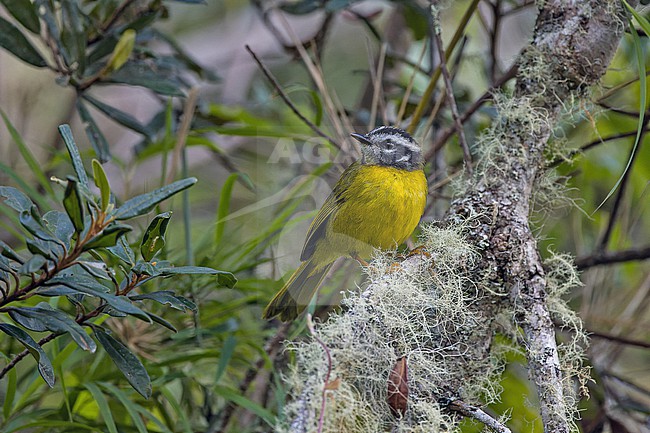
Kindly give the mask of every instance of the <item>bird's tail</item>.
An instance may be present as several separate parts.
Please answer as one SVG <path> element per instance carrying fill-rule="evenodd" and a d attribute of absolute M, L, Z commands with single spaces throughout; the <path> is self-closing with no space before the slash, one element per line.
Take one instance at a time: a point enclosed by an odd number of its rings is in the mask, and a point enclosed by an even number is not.
<path fill-rule="evenodd" d="M 309 260 L 301 264 L 281 290 L 277 293 L 264 310 L 263 319 L 270 319 L 277 316 L 284 322 L 292 321 L 308 306 L 314 294 L 317 290 L 326 274 L 327 274 L 333 263 L 318 268 Z"/>

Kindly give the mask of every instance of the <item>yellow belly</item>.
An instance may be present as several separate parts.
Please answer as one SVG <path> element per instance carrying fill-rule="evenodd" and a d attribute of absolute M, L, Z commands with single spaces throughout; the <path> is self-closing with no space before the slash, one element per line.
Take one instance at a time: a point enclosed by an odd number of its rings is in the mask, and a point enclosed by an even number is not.
<path fill-rule="evenodd" d="M 427 182 L 422 170 L 408 171 L 389 167 L 368 165 L 359 167 L 341 197 L 342 203 L 333 216 L 327 230 L 325 241 L 320 253 L 338 257 L 344 255 L 357 254 L 362 257 L 369 257 L 374 248 L 389 249 L 397 247 L 409 237 L 419 222 L 425 208 L 427 193 Z"/>

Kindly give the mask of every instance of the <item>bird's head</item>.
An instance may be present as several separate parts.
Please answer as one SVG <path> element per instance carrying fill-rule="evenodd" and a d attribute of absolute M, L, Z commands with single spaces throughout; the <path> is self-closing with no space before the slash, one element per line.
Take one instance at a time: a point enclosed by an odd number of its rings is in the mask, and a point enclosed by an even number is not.
<path fill-rule="evenodd" d="M 371 131 L 364 135 L 355 133 L 350 135 L 362 144 L 362 157 L 361 161 L 363 164 L 388 166 L 411 171 L 422 168 L 423 160 L 422 151 L 419 145 L 407 132 L 395 127 L 387 126 L 381 126 Z"/>

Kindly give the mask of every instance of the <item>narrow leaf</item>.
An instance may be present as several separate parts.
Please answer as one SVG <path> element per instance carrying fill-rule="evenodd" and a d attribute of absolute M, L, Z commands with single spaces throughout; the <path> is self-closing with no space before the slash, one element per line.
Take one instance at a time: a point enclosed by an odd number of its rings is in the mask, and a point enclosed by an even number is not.
<path fill-rule="evenodd" d="M 109 206 L 110 202 L 110 195 L 111 191 L 109 182 L 101 164 L 99 160 L 93 159 L 92 161 L 93 175 L 95 184 L 100 191 L 101 199 L 101 208 L 105 213 Z"/>
<path fill-rule="evenodd" d="M 268 425 L 273 426 L 275 425 L 275 416 L 267 409 L 247 398 L 235 390 L 221 385 L 216 385 L 214 388 L 215 393 L 228 400 L 233 402 L 239 406 L 253 413 L 265 421 Z"/>
<path fill-rule="evenodd" d="M 79 347 L 92 353 L 96 350 L 96 344 L 78 323 L 63 312 L 55 309 L 45 302 L 41 302 L 35 307 L 10 307 L 8 310 L 9 314 L 15 322 L 30 330 L 39 332 L 50 331 L 57 334 L 69 333 L 71 337 Z"/>
<path fill-rule="evenodd" d="M 159 303 L 168 305 L 178 310 L 184 311 L 188 309 L 192 311 L 197 311 L 196 305 L 191 301 L 181 296 L 173 294 L 174 292 L 167 290 L 129 296 L 130 299 L 135 300 L 144 300 L 146 299 L 155 301 Z"/>
<path fill-rule="evenodd" d="M 128 85 L 145 87 L 161 95 L 174 96 L 185 96 L 185 93 L 181 90 L 183 83 L 177 79 L 178 75 L 178 71 L 174 70 L 170 71 L 168 66 L 165 71 L 159 63 L 154 60 L 149 59 L 146 61 L 130 61 L 123 66 L 117 71 L 111 74 L 102 81 L 109 83 L 129 84 Z"/>
<path fill-rule="evenodd" d="M 102 163 L 109 161 L 111 157 L 108 142 L 88 110 L 80 99 L 78 98 L 76 106 L 88 138 L 98 159 Z"/>
<path fill-rule="evenodd" d="M 51 184 L 42 168 L 42 166 L 36 159 L 29 148 L 4 112 L 0 108 L 0 115 L 2 117 L 6 127 L 13 141 L 15 142 L 22 157 L 28 166 L 31 173 L 33 173 L 42 188 L 52 196 L 54 196 L 54 192 L 52 188 Z"/>
<path fill-rule="evenodd" d="M 33 33 L 38 34 L 40 33 L 40 22 L 34 6 L 30 0 L 2 0 L 2 3 L 7 10 L 20 24 Z"/>
<path fill-rule="evenodd" d="M 100 328 L 95 328 L 95 335 L 100 344 L 103 346 L 106 352 L 134 389 L 144 397 L 148 399 L 151 395 L 152 390 L 149 375 L 139 359 L 122 344 Z"/>
<path fill-rule="evenodd" d="M 137 405 L 125 392 L 110 383 L 103 382 L 99 384 L 107 390 L 121 403 L 132 420 L 134 425 L 139 433 L 147 433 L 148 431 L 142 419 L 134 408 L 140 408 L 144 410 L 141 406 Z"/>
<path fill-rule="evenodd" d="M 118 123 L 128 128 L 145 136 L 149 140 L 153 140 L 154 132 L 152 131 L 129 114 L 102 102 L 84 93 L 82 96 L 85 100 L 89 102 L 99 110 Z"/>
<path fill-rule="evenodd" d="M 89 183 L 86 171 L 85 171 L 79 150 L 76 144 L 69 125 L 67 124 L 63 124 L 58 127 L 59 132 L 63 139 L 72 162 L 75 173 L 80 185 L 84 190 L 88 190 L 89 186 Z"/>
<path fill-rule="evenodd" d="M 231 288 L 236 284 L 237 280 L 233 274 L 229 272 L 217 270 L 212 268 L 192 266 L 180 266 L 178 267 L 168 267 L 159 269 L 161 275 L 166 277 L 176 275 L 196 274 L 211 275 L 216 275 L 218 280 L 219 285 Z"/>
<path fill-rule="evenodd" d="M 107 428 L 109 433 L 118 433 L 118 431 L 111 411 L 108 402 L 103 394 L 99 388 L 92 382 L 88 382 L 83 385 L 90 391 L 90 392 L 98 406 L 101 415 Z"/>
<path fill-rule="evenodd" d="M 37 67 L 45 67 L 47 64 L 41 55 L 15 26 L 8 21 L 0 17 L 0 46 L 4 48 L 22 60 Z"/>
<path fill-rule="evenodd" d="M 64 195 L 63 204 L 68 216 L 70 219 L 77 233 L 81 233 L 84 229 L 84 209 L 79 188 L 78 183 L 73 177 L 68 177 L 68 183 Z"/>
<path fill-rule="evenodd" d="M 111 247 L 116 245 L 119 238 L 132 230 L 132 227 L 124 224 L 114 223 L 105 228 L 105 229 L 83 246 L 83 251 L 87 251 L 93 249 Z"/>
<path fill-rule="evenodd" d="M 237 344 L 237 338 L 230 333 L 224 342 L 217 367 L 214 383 L 218 383 L 223 374 L 226 370 L 228 363 L 229 363 L 235 348 Z"/>
<path fill-rule="evenodd" d="M 24 211 L 29 212 L 34 205 L 30 199 L 24 194 L 16 188 L 5 186 L 0 186 L 0 197 L 5 198 L 4 203 L 20 213 Z"/>
<path fill-rule="evenodd" d="M 115 47 L 107 64 L 107 69 L 110 71 L 117 71 L 126 63 L 132 52 L 135 45 L 136 33 L 134 29 L 127 29 L 122 34 Z"/>
<path fill-rule="evenodd" d="M 148 193 L 143 194 L 130 199 L 125 202 L 115 211 L 114 215 L 117 220 L 122 220 L 132 218 L 146 213 L 153 209 L 159 203 L 173 195 L 195 184 L 198 180 L 192 177 L 180 180 Z"/>
<path fill-rule="evenodd" d="M 28 349 L 30 353 L 36 360 L 38 364 L 38 369 L 41 376 L 48 385 L 48 386 L 53 387 L 55 382 L 54 371 L 51 362 L 41 347 L 31 336 L 21 329 L 13 325 L 5 323 L 0 323 L 0 330 L 10 336 L 16 339 Z"/>
<path fill-rule="evenodd" d="M 226 218 L 229 212 L 233 186 L 239 175 L 238 173 L 232 173 L 226 180 L 221 190 L 217 212 L 217 219 L 215 225 L 215 233 L 214 244 L 218 246 L 220 244 L 223 234 L 225 228 Z"/>

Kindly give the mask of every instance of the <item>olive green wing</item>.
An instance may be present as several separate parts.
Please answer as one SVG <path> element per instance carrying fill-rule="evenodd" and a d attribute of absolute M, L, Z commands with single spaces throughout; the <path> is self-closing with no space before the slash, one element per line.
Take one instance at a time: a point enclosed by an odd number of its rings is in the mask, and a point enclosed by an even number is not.
<path fill-rule="evenodd" d="M 312 257 L 316 248 L 318 241 L 325 237 L 328 224 L 335 215 L 340 206 L 345 202 L 346 198 L 345 192 L 347 191 L 349 185 L 357 172 L 358 162 L 355 162 L 344 171 L 332 192 L 328 197 L 311 224 L 307 234 L 305 242 L 300 258 L 302 262 Z"/>

